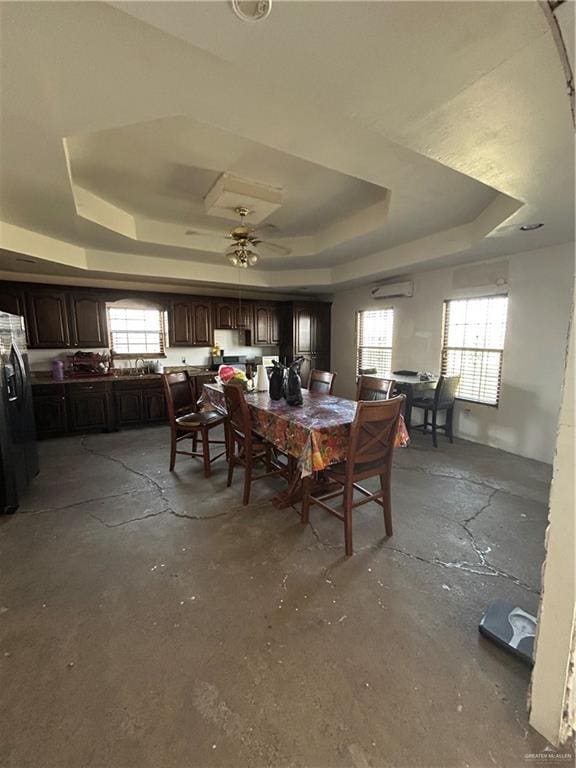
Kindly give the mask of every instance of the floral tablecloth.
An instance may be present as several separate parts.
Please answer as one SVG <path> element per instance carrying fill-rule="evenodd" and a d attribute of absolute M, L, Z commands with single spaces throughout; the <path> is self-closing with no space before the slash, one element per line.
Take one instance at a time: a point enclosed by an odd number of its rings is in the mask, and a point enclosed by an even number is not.
<path fill-rule="evenodd" d="M 246 392 L 245 396 L 251 412 L 254 431 L 283 451 L 298 459 L 302 476 L 310 475 L 314 471 L 323 470 L 329 465 L 346 459 L 351 425 L 355 417 L 357 402 L 346 399 L 302 390 L 304 403 L 301 407 L 288 406 L 285 400 L 275 401 L 270 399 L 268 392 Z M 226 413 L 224 392 L 221 384 L 204 384 L 201 402 Z M 396 447 L 408 446 L 409 438 L 402 416 L 396 438 Z"/>

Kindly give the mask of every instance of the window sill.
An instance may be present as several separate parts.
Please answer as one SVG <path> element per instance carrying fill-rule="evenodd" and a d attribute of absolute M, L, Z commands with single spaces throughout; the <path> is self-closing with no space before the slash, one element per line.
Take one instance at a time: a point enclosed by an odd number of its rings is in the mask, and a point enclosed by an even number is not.
<path fill-rule="evenodd" d="M 464 398 L 456 397 L 455 400 L 459 402 L 468 403 L 480 406 L 484 406 L 497 409 L 499 407 L 499 403 L 488 403 L 480 401 L 472 400 Z"/>
<path fill-rule="evenodd" d="M 148 353 L 140 354 L 118 353 L 111 349 L 111 353 L 114 360 L 135 360 L 166 359 L 167 355 L 164 353 Z"/>

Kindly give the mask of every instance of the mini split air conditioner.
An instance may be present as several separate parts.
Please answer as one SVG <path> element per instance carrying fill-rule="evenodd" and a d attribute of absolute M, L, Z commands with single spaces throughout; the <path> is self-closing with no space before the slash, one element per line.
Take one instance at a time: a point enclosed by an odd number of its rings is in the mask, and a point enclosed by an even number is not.
<path fill-rule="evenodd" d="M 413 281 L 404 281 L 402 282 L 383 284 L 375 287 L 371 290 L 371 294 L 374 299 L 379 299 L 399 297 L 413 297 Z"/>

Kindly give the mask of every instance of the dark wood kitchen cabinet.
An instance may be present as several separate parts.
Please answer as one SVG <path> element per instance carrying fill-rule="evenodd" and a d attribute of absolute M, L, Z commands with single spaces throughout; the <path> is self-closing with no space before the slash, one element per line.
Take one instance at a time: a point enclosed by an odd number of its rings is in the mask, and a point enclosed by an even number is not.
<path fill-rule="evenodd" d="M 106 311 L 106 303 L 96 296 L 81 294 L 73 294 L 69 295 L 70 341 L 72 345 L 81 348 L 101 348 L 109 346 Z"/>
<path fill-rule="evenodd" d="M 330 370 L 330 322 L 331 304 L 324 302 L 287 302 L 282 306 L 280 322 L 280 359 L 288 362 L 300 356 L 305 357 L 301 367 L 302 382 L 306 386 L 310 372 L 314 368 L 322 370 Z"/>
<path fill-rule="evenodd" d="M 45 385 L 33 386 L 33 402 L 37 436 L 41 439 L 61 436 L 67 433 L 67 418 L 65 389 L 64 385 L 51 384 Z"/>
<path fill-rule="evenodd" d="M 214 307 L 214 326 L 216 329 L 241 330 L 252 330 L 252 323 L 253 303 L 239 300 L 232 300 L 227 302 L 221 301 L 215 302 Z"/>
<path fill-rule="evenodd" d="M 18 288 L 13 288 L 3 284 L 0 288 L 0 311 L 16 315 L 25 315 L 25 305 L 24 294 L 22 290 Z"/>
<path fill-rule="evenodd" d="M 29 290 L 27 294 L 26 313 L 28 332 L 29 346 L 35 348 L 66 348 L 70 346 L 69 319 L 67 293 L 63 291 L 38 289 L 40 290 Z"/>
<path fill-rule="evenodd" d="M 164 394 L 161 381 L 155 379 L 151 380 L 143 379 L 133 379 L 125 382 L 115 382 L 113 386 L 115 403 L 116 419 L 116 427 L 139 426 L 167 421 Z"/>
<path fill-rule="evenodd" d="M 213 334 L 211 318 L 211 304 L 207 301 L 174 300 L 171 305 L 169 315 L 169 330 L 170 342 L 172 346 L 199 346 L 208 347 L 213 345 Z"/>
<path fill-rule="evenodd" d="M 112 390 L 110 382 L 97 381 L 93 383 L 71 383 L 66 385 L 66 396 L 68 408 L 68 428 L 70 432 L 106 431 L 114 428 L 114 422 L 112 404 Z"/>
<path fill-rule="evenodd" d="M 257 302 L 254 306 L 254 344 L 262 346 L 271 345 L 277 345 L 279 342 L 279 328 L 278 311 L 276 305 L 269 303 L 263 303 Z"/>

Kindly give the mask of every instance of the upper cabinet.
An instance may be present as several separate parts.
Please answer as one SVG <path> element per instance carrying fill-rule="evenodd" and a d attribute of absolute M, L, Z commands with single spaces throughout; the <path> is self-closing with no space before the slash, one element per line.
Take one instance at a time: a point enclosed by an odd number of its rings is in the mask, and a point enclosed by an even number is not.
<path fill-rule="evenodd" d="M 25 308 L 24 293 L 20 288 L 7 285 L 2 285 L 0 288 L 0 312 L 5 312 L 16 315 L 25 315 Z"/>
<path fill-rule="evenodd" d="M 64 291 L 33 289 L 27 292 L 26 315 L 27 319 L 29 346 L 39 348 L 66 348 L 70 346 L 70 337 L 67 295 Z"/>
<path fill-rule="evenodd" d="M 254 306 L 254 344 L 263 346 L 270 345 L 277 345 L 279 342 L 279 326 L 278 309 L 276 305 L 269 303 L 264 303 L 256 302 Z"/>
<path fill-rule="evenodd" d="M 244 301 L 239 299 L 226 301 L 221 300 L 214 303 L 214 326 L 217 329 L 232 330 L 246 330 L 251 331 L 253 324 L 253 303 L 250 301 Z"/>
<path fill-rule="evenodd" d="M 83 348 L 102 348 L 109 347 L 106 311 L 106 303 L 96 296 L 80 294 L 70 294 L 70 329 L 71 345 Z"/>
<path fill-rule="evenodd" d="M 171 346 L 196 346 L 209 347 L 213 345 L 213 333 L 211 319 L 211 305 L 209 300 L 177 299 L 172 302 L 169 313 L 169 336 Z"/>

